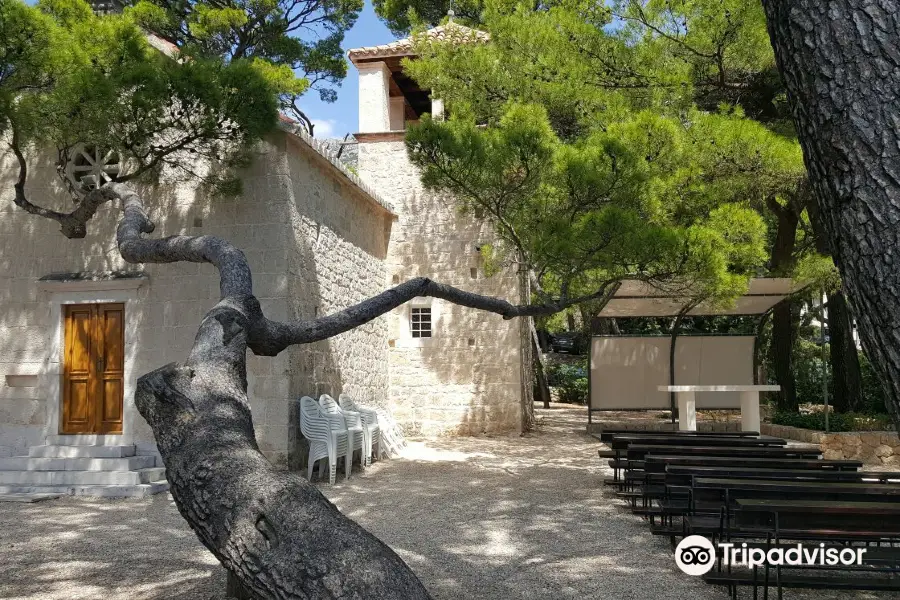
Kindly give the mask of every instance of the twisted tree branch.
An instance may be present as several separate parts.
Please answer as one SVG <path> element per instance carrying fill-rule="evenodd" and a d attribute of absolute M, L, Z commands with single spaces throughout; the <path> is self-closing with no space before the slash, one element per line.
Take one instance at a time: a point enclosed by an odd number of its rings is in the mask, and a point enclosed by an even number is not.
<path fill-rule="evenodd" d="M 94 190 L 86 195 L 72 212 L 66 213 L 51 210 L 34 204 L 28 200 L 25 191 L 25 187 L 27 176 L 27 163 L 20 145 L 19 134 L 14 126 L 9 144 L 19 164 L 19 174 L 14 186 L 15 193 L 14 200 L 15 204 L 31 214 L 54 220 L 60 224 L 63 235 L 70 239 L 84 238 L 86 234 L 86 224 L 96 213 L 100 206 L 109 200 L 109 195 L 99 190 Z"/>
<path fill-rule="evenodd" d="M 117 232 L 118 247 L 124 259 L 132 263 L 159 263 L 182 262 L 210 263 L 220 271 L 220 289 L 222 298 L 235 298 L 246 304 L 250 311 L 247 315 L 247 346 L 257 355 L 274 356 L 290 346 L 324 340 L 369 322 L 416 297 L 435 297 L 460 305 L 499 314 L 505 319 L 553 314 L 575 304 L 607 297 L 615 281 L 604 282 L 595 292 L 574 298 L 548 299 L 542 304 L 516 305 L 502 299 L 473 293 L 423 277 L 410 280 L 336 313 L 307 321 L 280 322 L 266 319 L 252 291 L 252 275 L 244 254 L 229 242 L 214 236 L 174 236 L 158 239 L 145 239 L 141 234 L 153 232 L 153 226 L 138 195 L 127 184 L 109 183 L 102 189 L 105 198 L 118 197 L 123 201 L 123 216 Z"/>

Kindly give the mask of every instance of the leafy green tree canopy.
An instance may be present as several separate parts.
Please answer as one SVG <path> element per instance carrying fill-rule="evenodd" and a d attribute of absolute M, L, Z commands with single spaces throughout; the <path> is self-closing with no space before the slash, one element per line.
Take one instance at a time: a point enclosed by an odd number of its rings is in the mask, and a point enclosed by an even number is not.
<path fill-rule="evenodd" d="M 760 215 L 742 202 L 716 200 L 716 187 L 690 186 L 689 181 L 707 177 L 704 153 L 696 150 L 717 122 L 701 112 L 692 113 L 692 123 L 643 111 L 598 128 L 576 140 L 566 143 L 553 131 L 544 108 L 536 104 L 510 103 L 496 124 L 482 128 L 471 114 L 457 112 L 445 123 L 428 118 L 408 132 L 407 143 L 414 161 L 422 168 L 425 185 L 453 193 L 465 209 L 482 213 L 494 222 L 505 247 L 496 249 L 496 259 L 511 255 L 532 273 L 532 282 L 540 292 L 565 301 L 586 301 L 603 296 L 611 282 L 627 279 L 641 279 L 724 302 L 745 290 L 746 280 L 765 260 L 764 244 L 767 231 Z"/>
<path fill-rule="evenodd" d="M 190 177 L 199 176 L 219 185 L 233 182 L 227 176 L 227 166 L 241 160 L 256 141 L 278 122 L 278 94 L 283 88 L 283 78 L 273 64 L 254 57 L 227 61 L 214 57 L 173 58 L 152 47 L 131 14 L 96 16 L 84 0 L 43 0 L 33 7 L 19 0 L 0 0 L 0 128 L 21 166 L 15 201 L 25 210 L 53 218 L 66 226 L 67 216 L 42 209 L 28 200 L 24 189 L 29 150 L 59 148 L 63 156 L 79 142 L 117 154 L 125 168 L 116 179 L 125 182 L 166 168 Z M 83 236 L 84 227 L 73 225 L 66 235 Z M 90 202 L 78 208 L 90 212 L 97 208 Z M 215 169 L 203 169 L 213 163 L 220 165 Z"/>
<path fill-rule="evenodd" d="M 182 54 L 192 57 L 216 58 L 226 62 L 252 60 L 267 70 L 269 79 L 278 82 L 282 109 L 299 118 L 311 129 L 311 122 L 296 104 L 299 97 L 309 89 L 316 89 L 323 101 L 334 101 L 336 97 L 335 87 L 346 75 L 347 65 L 341 46 L 346 31 L 353 26 L 362 8 L 362 0 L 228 0 L 211 2 L 176 0 L 138 0 L 129 11 L 136 23 L 177 46 Z"/>
<path fill-rule="evenodd" d="M 741 290 L 748 275 L 764 273 L 770 244 L 765 225 L 767 202 L 786 203 L 804 187 L 805 172 L 798 143 L 746 115 L 746 107 L 758 105 L 732 92 L 773 68 L 761 11 L 736 1 L 731 17 L 712 18 L 703 2 L 622 2 L 609 6 L 577 0 L 566 0 L 538 6 L 510 5 L 504 0 L 487 0 L 479 17 L 490 36 L 489 43 L 445 43 L 424 37 L 416 38 L 417 58 L 404 66 L 419 83 L 444 100 L 451 116 L 447 122 L 426 121 L 411 130 L 407 139 L 415 161 L 424 169 L 426 185 L 453 192 L 465 206 L 474 203 L 496 223 L 502 239 L 537 273 L 544 286 L 558 292 L 587 291 L 604 281 L 634 276 L 690 282 L 700 297 L 727 298 Z"/>

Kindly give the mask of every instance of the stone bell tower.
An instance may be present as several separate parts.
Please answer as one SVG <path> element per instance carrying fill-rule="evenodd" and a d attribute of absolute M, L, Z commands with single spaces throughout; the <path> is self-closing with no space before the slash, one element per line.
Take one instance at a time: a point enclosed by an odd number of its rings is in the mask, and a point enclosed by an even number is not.
<path fill-rule="evenodd" d="M 405 129 L 424 114 L 443 115 L 443 103 L 424 90 L 402 70 L 403 58 L 414 58 L 411 38 L 383 45 L 349 50 L 349 57 L 359 74 L 359 175 L 394 206 L 400 218 L 392 229 L 387 260 L 390 286 L 422 275 L 469 291 L 504 298 L 516 303 L 524 301 L 519 276 L 511 266 L 488 278 L 484 272 L 479 246 L 496 240 L 493 226 L 485 220 L 461 213 L 451 197 L 424 189 L 418 169 L 410 162 L 404 140 Z M 432 434 L 453 433 L 467 435 L 521 430 L 524 408 L 531 400 L 530 362 L 522 342 L 526 321 L 506 320 L 499 316 L 430 298 L 418 298 L 398 308 L 389 315 L 389 403 L 399 423 L 412 433 Z M 488 34 L 450 23 L 423 33 L 429 38 L 457 43 L 485 40 Z"/>

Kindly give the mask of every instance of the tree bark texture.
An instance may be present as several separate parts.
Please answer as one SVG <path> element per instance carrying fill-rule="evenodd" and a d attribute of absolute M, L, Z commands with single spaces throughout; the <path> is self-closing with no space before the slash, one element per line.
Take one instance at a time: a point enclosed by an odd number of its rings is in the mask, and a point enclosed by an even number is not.
<path fill-rule="evenodd" d="M 782 389 L 775 396 L 778 411 L 797 412 L 799 409 L 794 372 L 793 349 L 796 336 L 796 322 L 794 318 L 793 302 L 789 299 L 781 302 L 773 308 L 772 317 L 772 334 L 770 342 L 770 349 L 775 379 Z"/>
<path fill-rule="evenodd" d="M 833 243 L 834 259 L 843 280 L 848 301 L 858 322 L 861 340 L 885 389 L 888 407 L 896 422 L 900 424 L 900 220 L 900 116 L 896 107 L 900 96 L 900 0 L 763 0 L 768 26 L 778 65 L 785 83 L 804 156 L 825 229 Z"/>

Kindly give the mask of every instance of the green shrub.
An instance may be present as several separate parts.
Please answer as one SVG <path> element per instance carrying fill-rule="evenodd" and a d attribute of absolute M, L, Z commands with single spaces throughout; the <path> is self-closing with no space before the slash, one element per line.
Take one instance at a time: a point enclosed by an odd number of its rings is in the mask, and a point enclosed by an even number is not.
<path fill-rule="evenodd" d="M 823 348 L 812 342 L 802 339 L 797 341 L 793 351 L 793 360 L 797 397 L 800 404 L 808 403 L 819 404 L 823 402 L 822 369 L 822 358 Z M 828 394 L 832 394 L 831 389 Z"/>
<path fill-rule="evenodd" d="M 829 432 L 840 432 L 876 430 L 893 430 L 893 424 L 889 415 L 885 414 L 872 415 L 856 413 L 831 413 L 829 417 Z M 807 414 L 780 412 L 772 416 L 772 423 L 774 424 L 821 431 L 825 431 L 825 412 L 816 412 Z"/>
<path fill-rule="evenodd" d="M 582 404 L 586 402 L 588 393 L 587 360 L 583 359 L 573 363 L 557 363 L 549 365 L 546 370 L 548 385 L 557 388 L 560 402 Z"/>
<path fill-rule="evenodd" d="M 793 349 L 793 361 L 798 402 L 802 404 L 819 404 L 823 403 L 822 368 L 823 348 L 811 341 L 799 339 Z M 885 412 L 885 399 L 884 392 L 864 352 L 859 352 L 859 356 L 862 384 L 862 398 L 855 412 L 878 417 Z M 834 396 L 832 376 L 829 363 L 829 371 L 827 375 L 830 399 Z M 774 376 L 774 366 L 769 362 L 768 369 L 770 375 Z M 824 353 L 828 361 L 831 361 L 827 344 Z M 770 383 L 777 383 L 773 379 Z"/>
<path fill-rule="evenodd" d="M 587 359 L 570 362 L 558 362 L 548 365 L 545 372 L 549 386 L 560 386 L 563 382 L 574 379 L 587 378 Z"/>
<path fill-rule="evenodd" d="M 588 381 L 586 377 L 583 378 L 574 378 L 563 382 L 558 388 L 560 402 L 579 404 L 585 404 L 587 399 L 588 391 Z"/>

